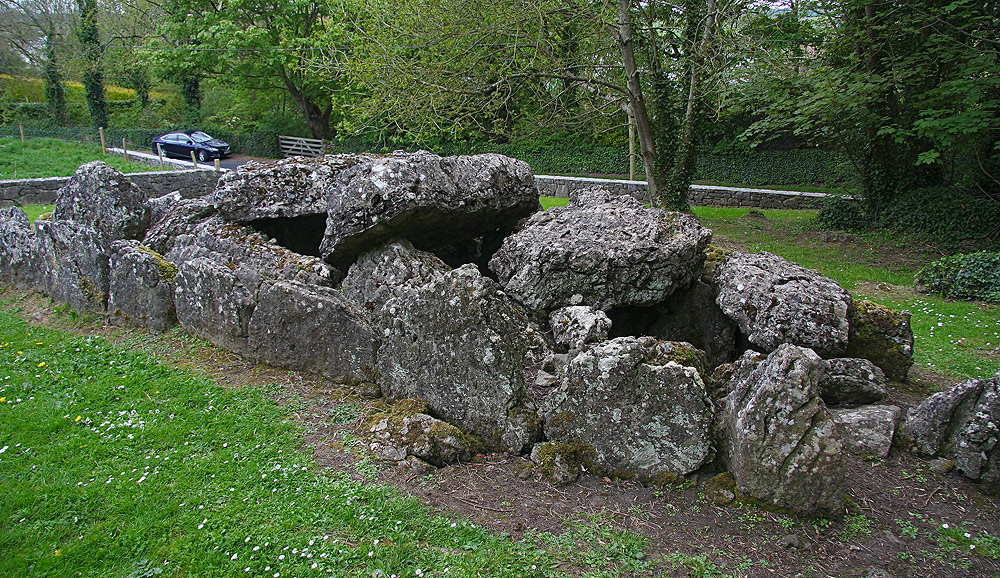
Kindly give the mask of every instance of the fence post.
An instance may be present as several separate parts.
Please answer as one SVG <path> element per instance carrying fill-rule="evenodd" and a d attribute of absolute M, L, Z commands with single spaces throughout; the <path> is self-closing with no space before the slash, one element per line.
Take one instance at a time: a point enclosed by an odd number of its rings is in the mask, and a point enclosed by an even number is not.
<path fill-rule="evenodd" d="M 159 163 L 161 167 L 164 166 L 164 161 L 163 156 L 162 147 L 161 143 L 156 143 L 157 147 L 157 151 L 159 159 Z"/>
<path fill-rule="evenodd" d="M 122 142 L 122 149 L 125 160 L 128 160 L 128 151 L 126 147 L 126 139 L 127 138 L 123 137 Z"/>
<path fill-rule="evenodd" d="M 195 152 L 192 149 L 191 154 L 191 159 L 194 167 L 198 169 L 198 165 Z"/>
<path fill-rule="evenodd" d="M 22 143 L 25 143 L 25 138 L 23 128 L 23 127 L 19 122 L 19 126 L 20 138 Z"/>
<path fill-rule="evenodd" d="M 106 154 L 107 153 L 106 148 L 106 144 L 105 140 L 104 129 L 103 127 L 99 127 L 99 132 L 101 144 L 101 150 L 102 154 Z"/>
<path fill-rule="evenodd" d="M 217 172 L 221 172 L 221 163 L 220 159 L 215 159 L 214 164 L 216 173 Z"/>

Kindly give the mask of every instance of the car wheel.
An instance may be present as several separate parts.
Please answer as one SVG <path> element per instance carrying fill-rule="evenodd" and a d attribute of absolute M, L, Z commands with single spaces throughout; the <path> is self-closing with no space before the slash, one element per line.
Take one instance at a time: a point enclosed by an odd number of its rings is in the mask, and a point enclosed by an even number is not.
<path fill-rule="evenodd" d="M 204 150 L 200 150 L 197 155 L 199 161 L 204 162 L 207 160 L 207 156 L 205 151 Z"/>

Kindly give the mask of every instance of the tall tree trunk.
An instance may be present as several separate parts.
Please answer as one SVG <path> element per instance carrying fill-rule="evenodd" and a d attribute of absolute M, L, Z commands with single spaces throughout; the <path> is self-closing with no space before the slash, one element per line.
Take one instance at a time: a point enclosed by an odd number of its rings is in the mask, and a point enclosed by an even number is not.
<path fill-rule="evenodd" d="M 184 74 L 181 79 L 181 89 L 185 104 L 184 122 L 191 128 L 195 128 L 201 121 L 201 94 L 200 85 L 201 75 L 196 73 L 189 72 Z"/>
<path fill-rule="evenodd" d="M 306 123 L 314 137 L 318 139 L 329 140 L 336 136 L 330 125 L 330 118 L 332 114 L 332 100 L 322 110 L 302 92 L 284 68 L 280 67 L 279 72 L 288 92 L 295 102 Z"/>
<path fill-rule="evenodd" d="M 105 91 L 101 66 L 103 50 L 100 41 L 97 25 L 97 5 L 96 0 L 77 0 L 77 4 L 80 10 L 79 40 L 84 47 L 85 71 L 83 75 L 83 82 L 92 124 L 96 128 L 108 126 L 108 116 L 105 97 Z"/>
<path fill-rule="evenodd" d="M 62 126 L 67 124 L 68 118 L 65 90 L 62 84 L 61 74 L 59 73 L 53 41 L 54 33 L 51 29 L 46 37 L 46 49 L 47 57 L 45 67 L 45 92 L 51 119 L 56 124 Z"/>
<path fill-rule="evenodd" d="M 653 132 L 643 96 L 634 50 L 630 0 L 617 0 L 617 15 L 618 27 L 616 40 L 621 50 L 626 79 L 629 106 L 636 125 L 636 131 L 640 146 L 640 155 L 643 160 L 649 193 L 652 202 L 655 206 L 661 202 L 659 192 L 661 188 L 655 169 L 656 163 L 656 152 Z"/>

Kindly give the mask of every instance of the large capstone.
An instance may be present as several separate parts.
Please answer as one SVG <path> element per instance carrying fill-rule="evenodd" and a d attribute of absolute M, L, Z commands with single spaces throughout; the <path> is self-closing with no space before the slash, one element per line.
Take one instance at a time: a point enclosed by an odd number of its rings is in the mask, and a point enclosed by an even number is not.
<path fill-rule="evenodd" d="M 470 156 L 442 157 L 424 151 L 410 154 L 401 153 L 365 160 L 341 172 L 326 200 L 328 213 L 326 232 L 319 251 L 328 262 L 340 266 L 349 265 L 362 253 L 396 237 L 407 238 L 422 249 L 449 246 L 499 231 L 511 231 L 517 222 L 540 208 L 531 170 L 526 163 L 500 155 L 490 154 Z"/>
<path fill-rule="evenodd" d="M 377 316 L 384 339 L 378 352 L 378 369 L 383 393 L 397 398 L 420 398 L 428 401 L 433 414 L 467 432 L 481 437 L 488 447 L 516 454 L 525 452 L 537 438 L 539 421 L 535 412 L 526 406 L 524 375 L 528 352 L 537 331 L 529 322 L 526 312 L 502 292 L 495 282 L 481 275 L 473 265 L 467 265 L 458 269 L 438 273 L 426 284 L 395 287 L 397 295 L 388 299 Z"/>
<path fill-rule="evenodd" d="M 251 161 L 223 175 L 210 199 L 222 217 L 230 221 L 243 223 L 265 219 L 277 219 L 319 215 L 325 216 L 327 212 L 326 197 L 335 186 L 335 181 L 340 172 L 366 158 L 355 155 L 337 154 L 313 158 L 293 157 L 276 161 Z"/>
<path fill-rule="evenodd" d="M 560 385 L 542 404 L 546 435 L 550 440 L 581 448 L 582 455 L 591 471 L 648 482 L 665 481 L 696 470 L 715 456 L 710 432 L 713 416 L 713 407 L 698 370 L 688 364 L 677 363 L 689 357 L 689 349 L 648 337 L 622 337 L 588 348 L 570 361 Z"/>
<path fill-rule="evenodd" d="M 174 302 L 175 282 L 177 267 L 157 253 L 135 241 L 114 241 L 111 245 L 108 315 L 113 322 L 146 328 L 154 332 L 164 332 L 177 324 Z"/>
<path fill-rule="evenodd" d="M 606 311 L 614 307 L 641 305 L 648 306 L 661 302 L 679 288 L 686 286 L 699 276 L 704 258 L 702 251 L 711 239 L 711 231 L 702 227 L 693 216 L 647 208 L 630 196 L 616 196 L 600 189 L 575 192 L 570 204 L 534 214 L 519 232 L 507 238 L 489 264 L 507 291 L 530 309 L 547 310 L 573 305 L 586 305 Z"/>
<path fill-rule="evenodd" d="M 777 507 L 801 513 L 822 515 L 843 512 L 844 472 L 841 451 L 842 447 L 836 432 L 834 420 L 819 395 L 819 383 L 826 370 L 826 363 L 811 350 L 783 343 L 744 378 L 738 371 L 735 377 L 740 380 L 725 400 L 719 428 L 724 459 L 741 493 Z"/>
<path fill-rule="evenodd" d="M 80 166 L 68 182 L 58 191 L 53 215 L 54 221 L 66 220 L 87 226 L 108 240 L 125 239 L 141 239 L 149 226 L 150 212 L 145 194 L 123 174 L 99 161 L 94 161 Z"/>
<path fill-rule="evenodd" d="M 916 453 L 928 457 L 943 456 L 954 460 L 957 468 L 967 477 L 996 485 L 1000 483 L 1000 371 L 990 379 L 972 379 L 947 391 L 937 393 L 927 398 L 917 407 L 909 410 L 901 435 Z"/>
<path fill-rule="evenodd" d="M 377 341 L 374 328 L 361 310 L 338 290 L 292 281 L 276 281 L 264 290 L 249 322 L 249 351 L 251 356 L 274 366 L 311 371 L 342 381 L 351 382 L 375 382 Z"/>
<path fill-rule="evenodd" d="M 718 291 L 716 301 L 726 315 L 733 319 L 750 342 L 768 352 L 775 350 L 780 344 L 787 343 L 809 348 L 824 357 L 838 357 L 847 350 L 849 328 L 848 315 L 852 305 L 851 295 L 831 279 L 767 252 L 753 253 L 734 252 L 715 270 L 715 281 Z"/>

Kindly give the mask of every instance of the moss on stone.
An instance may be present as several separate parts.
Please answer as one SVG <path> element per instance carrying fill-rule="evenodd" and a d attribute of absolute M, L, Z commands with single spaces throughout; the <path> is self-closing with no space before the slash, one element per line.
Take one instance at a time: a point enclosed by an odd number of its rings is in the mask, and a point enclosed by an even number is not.
<path fill-rule="evenodd" d="M 177 266 L 172 262 L 168 261 L 161 255 L 147 246 L 140 245 L 138 248 L 140 252 L 153 258 L 159 271 L 161 280 L 174 283 L 178 270 Z"/>
<path fill-rule="evenodd" d="M 687 342 L 669 341 L 657 342 L 657 343 L 649 349 L 643 363 L 651 365 L 663 365 L 672 361 L 683 366 L 695 368 L 703 378 L 707 377 L 707 369 L 708 363 L 706 353 Z"/>
<path fill-rule="evenodd" d="M 892 309 L 870 301 L 861 300 L 855 302 L 849 318 L 849 338 L 846 356 L 868 359 L 884 371 L 889 379 L 899 382 L 905 382 L 912 362 L 912 333 L 909 327 L 909 314 Z"/>

